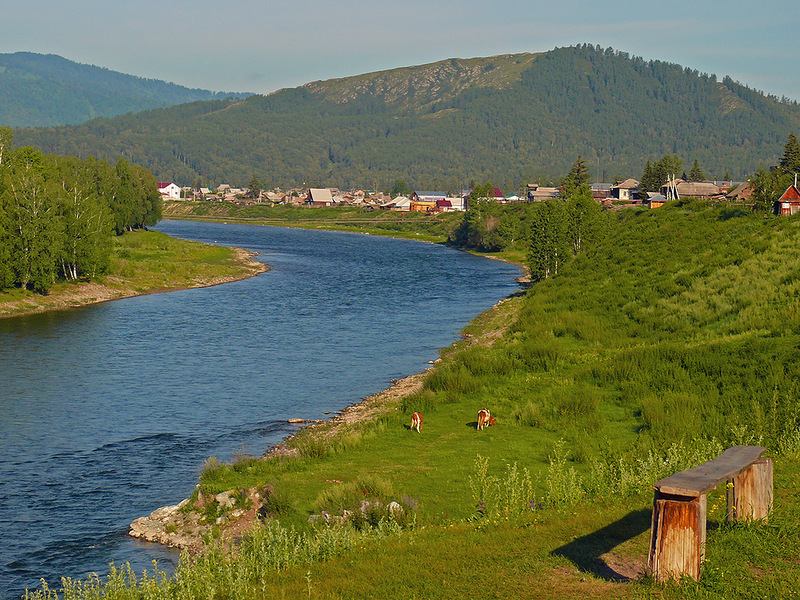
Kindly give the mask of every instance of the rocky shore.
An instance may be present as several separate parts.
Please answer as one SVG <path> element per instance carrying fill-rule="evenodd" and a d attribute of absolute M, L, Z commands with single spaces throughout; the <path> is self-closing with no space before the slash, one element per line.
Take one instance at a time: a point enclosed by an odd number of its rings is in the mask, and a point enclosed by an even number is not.
<path fill-rule="evenodd" d="M 198 489 L 197 500 L 186 499 L 176 505 L 160 507 L 147 516 L 138 518 L 131 523 L 129 530 L 130 536 L 147 541 L 195 552 L 202 548 L 203 540 L 216 526 L 223 534 L 223 539 L 233 541 L 239 538 L 250 529 L 258 519 L 270 489 L 250 488 L 243 493 L 230 490 L 214 495 L 205 495 Z M 374 419 L 395 410 L 402 398 L 419 390 L 426 371 L 397 380 L 388 388 L 344 409 L 327 421 L 304 421 L 302 429 L 298 434 L 322 436 L 327 439 L 335 437 L 343 427 Z M 266 452 L 263 460 L 271 460 L 280 457 L 294 456 L 299 453 L 290 444 L 292 435 Z M 300 424 L 296 418 L 288 421 Z M 219 515 L 209 519 L 208 514 Z"/>

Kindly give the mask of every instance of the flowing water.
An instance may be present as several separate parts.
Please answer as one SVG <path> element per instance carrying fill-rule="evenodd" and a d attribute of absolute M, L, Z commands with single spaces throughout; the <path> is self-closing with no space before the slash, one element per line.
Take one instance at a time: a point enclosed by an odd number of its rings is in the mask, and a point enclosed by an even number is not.
<path fill-rule="evenodd" d="M 471 318 L 517 290 L 518 267 L 476 257 L 437 245 L 352 234 L 252 226 L 164 221 L 156 228 L 171 235 L 254 250 L 272 270 L 253 278 L 214 287 L 151 295 L 40 315 L 0 319 L 0 591 L 4 600 L 40 586 L 40 578 L 57 587 L 61 577 L 84 578 L 90 573 L 107 574 L 109 563 L 130 563 L 139 573 L 156 559 L 163 570 L 177 563 L 178 553 L 128 537 L 128 523 L 162 505 L 175 504 L 192 493 L 204 460 L 212 455 L 227 461 L 238 451 L 257 456 L 295 430 L 289 418 L 319 419 L 384 388 L 394 379 L 424 370 L 440 349 L 452 343 Z"/>

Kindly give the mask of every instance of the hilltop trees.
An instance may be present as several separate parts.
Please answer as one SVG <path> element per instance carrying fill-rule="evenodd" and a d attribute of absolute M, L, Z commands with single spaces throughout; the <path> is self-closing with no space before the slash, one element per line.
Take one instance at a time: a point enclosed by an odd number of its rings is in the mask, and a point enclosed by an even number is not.
<path fill-rule="evenodd" d="M 94 277 L 108 270 L 114 228 L 118 232 L 156 223 L 160 216 L 160 199 L 153 176 L 147 171 L 122 160 L 114 167 L 103 161 L 51 156 L 28 147 L 9 152 L 10 137 L 0 132 L 0 259 L 0 290 L 14 286 L 46 293 L 58 279 L 73 280 L 83 277 Z"/>

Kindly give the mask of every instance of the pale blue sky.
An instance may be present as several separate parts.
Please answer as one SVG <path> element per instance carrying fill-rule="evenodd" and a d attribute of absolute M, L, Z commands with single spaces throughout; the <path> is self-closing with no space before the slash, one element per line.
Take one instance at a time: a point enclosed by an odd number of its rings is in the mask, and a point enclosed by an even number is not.
<path fill-rule="evenodd" d="M 613 48 L 647 59 L 665 60 L 720 77 L 727 75 L 755 89 L 800 101 L 800 2 L 796 0 L 676 0 L 669 2 L 621 0 L 611 3 L 580 0 L 496 0 L 489 2 L 442 0 L 398 0 L 390 2 L 355 0 L 159 0 L 11 0 L 0 15 L 0 53 L 27 51 L 58 54 L 68 59 L 127 73 L 215 91 L 249 91 L 264 93 L 309 82 L 459 57 L 489 56 L 506 53 L 537 52 L 585 42 Z"/>

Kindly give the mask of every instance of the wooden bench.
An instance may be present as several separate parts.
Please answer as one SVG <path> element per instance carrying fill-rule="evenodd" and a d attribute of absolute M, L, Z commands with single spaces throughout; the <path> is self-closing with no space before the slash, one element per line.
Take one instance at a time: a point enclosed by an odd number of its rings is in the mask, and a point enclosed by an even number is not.
<path fill-rule="evenodd" d="M 697 580 L 705 553 L 707 506 L 706 493 L 723 481 L 727 481 L 727 521 L 766 519 L 772 508 L 773 492 L 773 468 L 772 459 L 761 457 L 767 449 L 759 446 L 736 446 L 727 450 L 717 458 L 696 467 L 674 474 L 655 483 L 648 571 L 658 581 L 681 578 L 685 574 Z"/>

